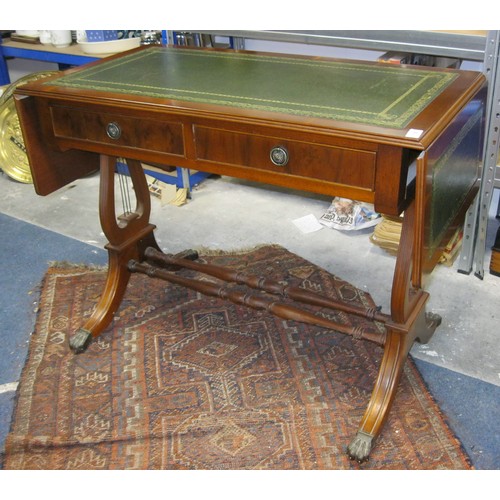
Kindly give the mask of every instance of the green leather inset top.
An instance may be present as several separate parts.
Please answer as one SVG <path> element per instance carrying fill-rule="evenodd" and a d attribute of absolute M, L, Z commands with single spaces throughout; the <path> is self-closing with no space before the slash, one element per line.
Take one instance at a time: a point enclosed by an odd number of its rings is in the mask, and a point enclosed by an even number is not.
<path fill-rule="evenodd" d="M 352 62 L 331 61 L 279 56 L 155 47 L 134 53 L 87 68 L 52 81 L 50 84 L 76 88 L 230 106 L 346 121 L 402 129 L 457 77 L 457 73 L 436 71 L 416 67 L 408 68 L 386 65 L 375 65 Z"/>

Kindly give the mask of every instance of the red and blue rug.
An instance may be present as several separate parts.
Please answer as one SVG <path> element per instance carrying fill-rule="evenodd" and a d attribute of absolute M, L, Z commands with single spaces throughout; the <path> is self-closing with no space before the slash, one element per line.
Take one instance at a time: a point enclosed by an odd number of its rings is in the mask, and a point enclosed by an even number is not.
<path fill-rule="evenodd" d="M 255 469 L 471 469 L 469 461 L 409 358 L 393 408 L 368 462 L 360 465 L 348 458 L 344 450 L 357 429 L 369 399 L 382 354 L 381 347 L 329 330 L 277 318 L 265 312 L 249 309 L 141 275 L 133 275 L 124 300 L 111 326 L 79 356 L 69 351 L 68 338 L 91 313 L 104 285 L 105 270 L 63 265 L 50 268 L 44 280 L 37 323 L 18 390 L 14 419 L 5 446 L 4 469 L 224 469 L 228 470 Z M 280 247 L 266 246 L 245 252 L 201 255 L 202 261 L 284 281 L 368 308 L 374 305 L 370 295 Z M 357 325 L 366 320 L 337 313 L 331 318 L 340 323 Z M 368 322 L 366 328 L 378 328 Z"/>

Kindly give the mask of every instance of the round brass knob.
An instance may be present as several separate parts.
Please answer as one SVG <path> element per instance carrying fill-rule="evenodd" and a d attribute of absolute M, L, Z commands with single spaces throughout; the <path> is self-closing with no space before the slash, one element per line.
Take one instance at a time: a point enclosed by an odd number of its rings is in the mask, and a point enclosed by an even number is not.
<path fill-rule="evenodd" d="M 107 125 L 106 130 L 106 132 L 108 136 L 112 139 L 119 139 L 121 135 L 121 130 L 120 126 L 116 123 L 115 122 L 111 122 Z"/>
<path fill-rule="evenodd" d="M 270 152 L 270 158 L 273 164 L 279 166 L 284 166 L 288 163 L 289 157 L 288 151 L 284 147 L 280 146 L 279 146 L 272 148 Z"/>

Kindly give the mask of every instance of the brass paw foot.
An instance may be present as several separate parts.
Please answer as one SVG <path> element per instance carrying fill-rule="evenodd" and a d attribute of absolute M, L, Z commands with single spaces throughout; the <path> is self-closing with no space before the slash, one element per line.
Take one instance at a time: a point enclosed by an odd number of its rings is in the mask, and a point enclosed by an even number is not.
<path fill-rule="evenodd" d="M 82 328 L 81 328 L 70 338 L 69 343 L 71 350 L 76 354 L 82 353 L 86 350 L 92 339 L 92 333 Z"/>
<path fill-rule="evenodd" d="M 441 316 L 437 314 L 429 312 L 425 313 L 424 321 L 422 325 L 419 329 L 419 333 L 416 337 L 416 339 L 419 343 L 424 344 L 428 343 L 432 337 L 437 327 L 441 324 L 442 320 Z"/>
<path fill-rule="evenodd" d="M 355 460 L 361 463 L 368 460 L 374 438 L 373 436 L 362 431 L 358 431 L 355 437 L 347 447 L 347 453 L 351 459 Z"/>
<path fill-rule="evenodd" d="M 442 317 L 439 315 L 434 313 L 428 312 L 425 314 L 426 322 L 428 328 L 436 328 L 440 325 L 442 321 Z"/>

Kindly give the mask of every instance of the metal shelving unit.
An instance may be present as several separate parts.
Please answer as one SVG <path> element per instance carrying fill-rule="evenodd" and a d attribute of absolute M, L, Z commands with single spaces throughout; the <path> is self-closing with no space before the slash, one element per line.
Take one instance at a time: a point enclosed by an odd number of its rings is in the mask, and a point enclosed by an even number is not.
<path fill-rule="evenodd" d="M 57 48 L 40 44 L 30 44 L 0 39 L 0 85 L 11 84 L 7 65 L 6 58 L 10 57 L 35 60 L 59 64 L 60 69 L 70 66 L 76 66 L 95 61 L 98 57 L 85 55 L 80 47 L 74 44 L 66 48 Z"/>
<path fill-rule="evenodd" d="M 474 33 L 443 32 L 431 31 L 376 30 L 310 31 L 305 30 L 241 31 L 213 31 L 198 31 L 198 33 L 245 39 L 252 39 L 313 45 L 321 45 L 372 50 L 407 52 L 479 61 L 484 60 L 486 38 L 484 34 Z"/>
<path fill-rule="evenodd" d="M 485 139 L 483 155 L 483 172 L 481 183 L 480 193 L 471 207 L 467 215 L 464 231 L 464 241 L 459 266 L 459 271 L 468 274 L 475 268 L 474 274 L 482 280 L 484 276 L 484 258 L 486 246 L 486 237 L 489 211 L 494 188 L 500 186 L 500 168 L 498 164 L 499 139 L 500 135 L 500 70 L 499 63 L 500 41 L 500 31 L 489 31 L 485 47 L 484 72 L 488 81 L 488 88 L 487 111 L 485 129 Z"/>

